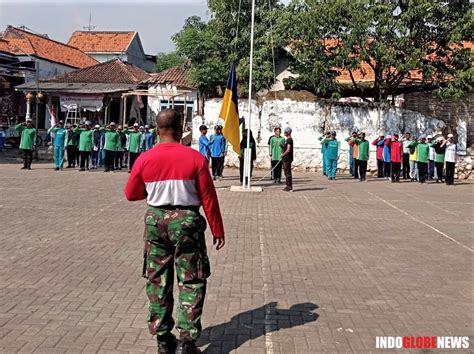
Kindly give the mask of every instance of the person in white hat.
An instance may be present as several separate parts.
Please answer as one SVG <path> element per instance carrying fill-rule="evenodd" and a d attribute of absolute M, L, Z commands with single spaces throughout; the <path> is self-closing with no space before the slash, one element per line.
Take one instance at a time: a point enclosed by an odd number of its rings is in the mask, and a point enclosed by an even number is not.
<path fill-rule="evenodd" d="M 23 152 L 24 166 L 21 168 L 31 170 L 31 167 L 33 152 L 35 145 L 36 134 L 36 130 L 33 126 L 31 119 L 27 119 L 24 123 L 17 124 L 14 129 L 19 132 L 21 138 L 20 143 L 20 148 Z"/>
<path fill-rule="evenodd" d="M 446 172 L 446 176 L 445 180 L 447 185 L 453 185 L 454 183 L 455 166 L 457 155 L 457 146 L 454 142 L 454 134 L 448 134 L 448 139 L 443 142 L 441 146 L 446 148 L 445 152 Z"/>
<path fill-rule="evenodd" d="M 435 155 L 436 155 L 434 147 L 432 147 L 432 139 L 433 139 L 432 135 L 427 135 L 426 140 L 427 144 L 430 145 L 429 150 L 428 172 L 428 177 L 431 181 L 432 180 L 434 179 L 435 169 Z"/>
<path fill-rule="evenodd" d="M 128 136 L 128 150 L 129 154 L 128 167 L 128 173 L 130 173 L 134 165 L 136 160 L 141 152 L 141 148 L 143 141 L 142 134 L 139 130 L 139 126 L 138 122 L 133 124 L 133 129 L 129 129 L 127 128 L 123 130 L 124 134 Z"/>
<path fill-rule="evenodd" d="M 101 128 L 100 131 L 104 133 L 105 137 L 104 147 L 105 153 L 105 167 L 104 172 L 109 172 L 115 170 L 114 165 L 115 154 L 117 150 L 119 135 L 116 129 L 116 122 L 111 122 L 107 128 Z"/>
<path fill-rule="evenodd" d="M 91 153 L 91 168 L 93 169 L 97 169 L 99 163 L 100 157 L 99 159 L 101 147 L 102 134 L 100 131 L 100 125 L 96 124 L 94 127 L 93 132 L 93 145 Z"/>

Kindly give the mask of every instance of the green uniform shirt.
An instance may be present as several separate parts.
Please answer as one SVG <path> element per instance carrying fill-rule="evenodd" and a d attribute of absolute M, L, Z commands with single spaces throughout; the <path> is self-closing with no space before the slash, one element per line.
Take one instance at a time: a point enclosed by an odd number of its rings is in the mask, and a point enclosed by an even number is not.
<path fill-rule="evenodd" d="M 20 133 L 21 137 L 20 145 L 20 149 L 31 150 L 35 149 L 34 148 L 34 143 L 36 135 L 36 129 L 34 128 L 29 128 L 21 124 L 19 124 L 15 126 L 15 130 L 16 130 Z"/>
<path fill-rule="evenodd" d="M 433 161 L 440 163 L 444 163 L 445 158 L 445 154 L 443 153 L 439 153 L 435 152 L 435 160 Z M 432 144 L 431 143 L 431 147 L 433 147 L 433 148 L 438 144 L 436 143 Z"/>
<path fill-rule="evenodd" d="M 280 161 L 281 159 L 281 155 L 283 151 L 282 144 L 284 147 L 285 142 L 285 138 L 283 137 L 277 137 L 275 136 L 271 138 L 270 143 L 270 148 L 271 160 L 276 161 Z"/>
<path fill-rule="evenodd" d="M 129 137 L 129 152 L 134 153 L 139 153 L 140 151 L 141 143 L 142 139 L 142 135 L 139 131 L 131 130 L 124 130 L 124 133 L 128 135 Z"/>
<path fill-rule="evenodd" d="M 416 161 L 418 162 L 427 163 L 429 159 L 429 144 L 425 143 L 413 142 L 409 145 L 411 146 L 415 146 L 416 148 Z"/>
<path fill-rule="evenodd" d="M 91 129 L 89 130 L 81 128 L 77 128 L 73 131 L 79 133 L 79 151 L 89 152 L 92 150 L 93 144 L 93 132 Z"/>
<path fill-rule="evenodd" d="M 74 131 L 75 130 L 68 130 L 67 135 L 67 146 L 77 146 L 79 141 L 79 133 Z"/>
<path fill-rule="evenodd" d="M 356 144 L 358 145 L 358 158 L 356 159 L 363 161 L 367 161 L 369 158 L 369 152 L 370 146 L 368 141 L 356 138 L 357 139 L 352 138 L 351 140 Z"/>
<path fill-rule="evenodd" d="M 101 128 L 100 131 L 102 132 L 106 132 L 104 133 L 105 137 L 105 140 L 104 149 L 110 151 L 117 151 L 117 149 L 119 141 L 119 135 L 117 131 L 113 131 L 105 128 Z"/>

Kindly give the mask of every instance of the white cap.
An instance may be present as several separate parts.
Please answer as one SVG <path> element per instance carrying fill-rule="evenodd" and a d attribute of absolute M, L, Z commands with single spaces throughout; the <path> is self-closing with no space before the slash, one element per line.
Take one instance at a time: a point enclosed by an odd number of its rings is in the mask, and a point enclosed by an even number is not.
<path fill-rule="evenodd" d="M 425 138 L 430 139 L 434 138 L 431 136 L 433 135 L 429 135 Z"/>
<path fill-rule="evenodd" d="M 110 125 L 110 126 L 114 126 L 117 124 L 115 122 L 111 122 Z"/>
<path fill-rule="evenodd" d="M 138 123 L 134 123 L 133 126 L 135 127 L 139 127 L 139 124 Z"/>
<path fill-rule="evenodd" d="M 150 125 L 145 125 L 145 129 L 146 127 L 148 130 L 149 126 Z"/>
<path fill-rule="evenodd" d="M 99 126 L 101 125 L 96 124 L 95 127 L 96 129 L 101 127 Z"/>
<path fill-rule="evenodd" d="M 32 122 L 32 119 L 28 118 L 24 121 L 28 122 Z"/>
<path fill-rule="evenodd" d="M 452 134 L 448 134 L 448 136 L 446 137 L 450 138 L 454 138 L 454 135 Z"/>
<path fill-rule="evenodd" d="M 384 138 L 387 139 L 391 139 L 392 138 L 391 135 L 388 135 Z"/>

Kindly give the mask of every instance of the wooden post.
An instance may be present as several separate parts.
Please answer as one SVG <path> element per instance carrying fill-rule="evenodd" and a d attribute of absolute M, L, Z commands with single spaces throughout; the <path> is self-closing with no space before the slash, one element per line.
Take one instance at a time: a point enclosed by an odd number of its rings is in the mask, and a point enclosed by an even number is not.
<path fill-rule="evenodd" d="M 127 96 L 125 96 L 127 95 L 123 96 L 123 124 L 124 126 L 126 122 L 127 110 Z"/>

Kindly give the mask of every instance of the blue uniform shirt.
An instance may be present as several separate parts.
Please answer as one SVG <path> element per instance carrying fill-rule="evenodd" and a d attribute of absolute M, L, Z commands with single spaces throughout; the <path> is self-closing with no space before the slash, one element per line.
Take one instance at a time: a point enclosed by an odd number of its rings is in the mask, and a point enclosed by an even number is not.
<path fill-rule="evenodd" d="M 199 150 L 204 157 L 206 157 L 206 159 L 209 159 L 210 155 L 210 142 L 206 135 L 201 135 L 199 139 Z"/>
<path fill-rule="evenodd" d="M 335 140 L 330 140 L 326 142 L 325 155 L 327 159 L 337 159 L 337 158 L 339 154 L 339 141 L 334 139 Z"/>
<path fill-rule="evenodd" d="M 226 141 L 223 135 L 219 134 L 220 135 L 212 135 L 210 139 L 210 144 L 211 157 L 221 157 L 225 150 L 226 145 Z"/>
<path fill-rule="evenodd" d="M 67 131 L 65 128 L 59 128 L 54 131 L 54 135 L 53 146 L 60 147 L 65 147 L 65 146 Z"/>

